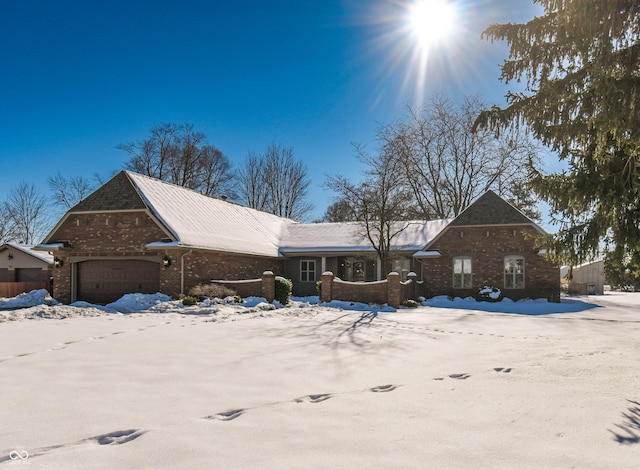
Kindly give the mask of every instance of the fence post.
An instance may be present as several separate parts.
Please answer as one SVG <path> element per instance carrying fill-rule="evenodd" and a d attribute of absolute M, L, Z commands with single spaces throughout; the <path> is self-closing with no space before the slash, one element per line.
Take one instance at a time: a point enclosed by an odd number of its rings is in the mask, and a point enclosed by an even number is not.
<path fill-rule="evenodd" d="M 321 299 L 321 302 L 329 302 L 332 300 L 333 292 L 333 283 L 334 275 L 331 271 L 327 271 L 322 273 Z"/>
<path fill-rule="evenodd" d="M 416 300 L 417 280 L 417 274 L 414 272 L 410 272 L 407 274 L 407 278 L 410 282 L 411 281 L 409 293 L 410 297 L 410 299 L 415 300 Z"/>
<path fill-rule="evenodd" d="M 400 280 L 400 275 L 396 272 L 390 272 L 387 276 L 387 304 L 394 308 L 399 308 L 400 304 L 401 289 Z"/>
<path fill-rule="evenodd" d="M 262 275 L 262 286 L 261 284 L 262 291 L 262 295 L 268 302 L 272 302 L 275 298 L 275 274 L 271 271 L 265 271 Z"/>

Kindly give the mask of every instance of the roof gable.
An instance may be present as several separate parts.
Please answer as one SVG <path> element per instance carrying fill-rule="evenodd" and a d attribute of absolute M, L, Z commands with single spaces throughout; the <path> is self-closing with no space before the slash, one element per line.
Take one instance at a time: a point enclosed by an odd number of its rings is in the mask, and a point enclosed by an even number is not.
<path fill-rule="evenodd" d="M 71 207 L 70 212 L 94 212 L 111 211 L 134 210 L 143 210 L 147 208 L 144 202 L 133 185 L 126 171 L 121 171 L 106 183 L 72 208 Z"/>
<path fill-rule="evenodd" d="M 11 249 L 19 251 L 40 261 L 47 264 L 53 264 L 54 257 L 48 253 L 43 252 L 34 250 L 32 245 L 24 245 L 8 242 L 0 246 L 0 251 Z"/>
<path fill-rule="evenodd" d="M 536 225 L 534 222 L 509 203 L 492 191 L 488 190 L 454 219 L 449 226 L 474 226 L 497 225 L 514 225 L 531 224 Z"/>

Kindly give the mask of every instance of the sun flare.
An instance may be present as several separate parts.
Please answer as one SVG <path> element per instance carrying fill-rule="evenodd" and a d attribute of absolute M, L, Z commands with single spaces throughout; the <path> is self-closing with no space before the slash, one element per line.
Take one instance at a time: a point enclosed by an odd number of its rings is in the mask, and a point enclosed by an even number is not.
<path fill-rule="evenodd" d="M 414 35 L 422 47 L 428 48 L 432 43 L 445 38 L 452 28 L 454 23 L 454 10 L 451 4 L 444 0 L 417 0 L 409 10 L 409 20 L 411 29 Z"/>

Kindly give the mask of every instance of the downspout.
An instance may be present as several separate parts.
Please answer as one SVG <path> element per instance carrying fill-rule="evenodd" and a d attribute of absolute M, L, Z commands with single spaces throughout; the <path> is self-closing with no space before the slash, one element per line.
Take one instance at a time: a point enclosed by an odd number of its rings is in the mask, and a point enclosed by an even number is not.
<path fill-rule="evenodd" d="M 189 250 L 189 251 L 181 255 L 181 268 L 180 272 L 181 278 L 181 296 L 184 296 L 184 258 L 190 254 L 192 254 L 193 250 Z"/>

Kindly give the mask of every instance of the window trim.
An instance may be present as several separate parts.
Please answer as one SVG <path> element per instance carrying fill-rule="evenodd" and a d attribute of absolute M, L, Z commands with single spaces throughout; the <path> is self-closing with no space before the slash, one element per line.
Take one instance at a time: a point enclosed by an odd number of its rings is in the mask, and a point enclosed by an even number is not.
<path fill-rule="evenodd" d="M 317 267 L 315 259 L 300 259 L 299 270 L 300 274 L 299 276 L 300 282 L 316 282 L 316 269 Z M 306 263 L 306 269 L 303 269 L 303 263 Z M 311 262 L 313 267 L 314 268 L 310 269 Z M 306 275 L 306 279 L 303 278 L 303 275 Z M 310 279 L 311 276 L 314 279 Z"/>
<path fill-rule="evenodd" d="M 504 257 L 503 268 L 503 276 L 504 288 L 509 290 L 524 289 L 526 286 L 525 277 L 526 271 L 526 263 L 524 255 L 508 255 Z M 516 264 L 514 263 L 514 267 L 513 272 L 507 272 L 507 262 L 510 260 L 522 260 L 522 273 L 517 273 L 515 269 Z M 517 276 L 522 275 L 522 286 L 517 286 Z M 512 287 L 507 287 L 507 278 L 511 278 Z"/>
<path fill-rule="evenodd" d="M 473 260 L 471 256 L 465 255 L 455 256 L 452 261 L 453 263 L 452 268 L 453 274 L 452 285 L 454 289 L 471 289 L 473 285 Z M 461 285 L 456 285 L 456 261 L 462 260 L 462 272 L 460 273 L 461 277 Z M 465 274 L 469 276 L 469 287 L 465 286 Z M 465 273 L 465 266 L 468 262 L 470 273 Z"/>

